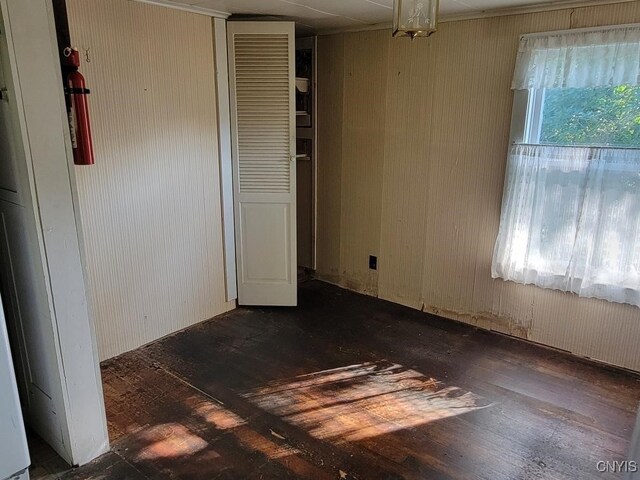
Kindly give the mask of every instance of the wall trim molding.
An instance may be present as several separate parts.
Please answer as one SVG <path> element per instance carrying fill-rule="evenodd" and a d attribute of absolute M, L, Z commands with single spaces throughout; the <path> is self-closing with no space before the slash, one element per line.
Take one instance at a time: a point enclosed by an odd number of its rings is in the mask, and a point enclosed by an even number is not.
<path fill-rule="evenodd" d="M 574 8 L 581 8 L 594 6 L 632 2 L 637 0 L 563 0 L 559 1 L 547 1 L 525 6 L 496 8 L 476 12 L 444 15 L 440 17 L 439 22 L 444 23 L 494 17 L 553 11 Z M 227 19 L 232 15 L 230 13 L 193 5 L 180 4 L 174 3 L 170 0 L 129 0 L 153 5 L 185 11 L 208 16 L 215 18 Z M 317 35 L 330 35 L 342 33 L 352 33 L 366 31 L 392 29 L 391 21 L 383 23 L 328 29 L 321 29 L 316 32 Z"/>
<path fill-rule="evenodd" d="M 227 12 L 219 11 L 211 9 L 200 7 L 196 5 L 190 5 L 174 3 L 168 0 L 129 0 L 148 4 L 158 6 L 204 15 L 215 18 L 227 19 L 231 14 Z"/>
<path fill-rule="evenodd" d="M 29 279 L 36 293 L 28 300 L 41 306 L 29 317 L 44 316 L 35 326 L 42 335 L 37 340 L 40 353 L 47 349 L 55 354 L 45 354 L 52 370 L 43 370 L 43 362 L 29 362 L 28 370 L 37 369 L 50 385 L 49 391 L 44 393 L 55 410 L 47 410 L 45 404 L 27 413 L 27 420 L 36 431 L 46 432 L 45 440 L 70 465 L 84 465 L 110 449 L 94 327 L 85 278 L 84 243 L 78 211 L 77 187 L 64 97 L 52 2 L 11 0 L 0 0 L 3 20 L 1 26 L 5 31 L 10 69 L 4 73 L 12 81 L 11 102 L 15 104 L 15 157 L 20 191 L 24 193 L 22 206 L 28 219 L 25 247 L 31 250 L 28 261 L 34 274 Z M 19 340 L 17 348 L 26 354 L 28 360 L 34 358 L 23 340 Z M 18 323 L 34 322 L 25 315 Z M 29 381 L 39 390 L 40 381 Z"/>
<path fill-rule="evenodd" d="M 225 273 L 226 301 L 237 301 L 237 277 L 233 185 L 233 169 L 230 106 L 227 37 L 226 21 L 220 18 L 213 18 L 213 38 L 215 57 L 218 142 L 220 169 L 221 206 Z"/>

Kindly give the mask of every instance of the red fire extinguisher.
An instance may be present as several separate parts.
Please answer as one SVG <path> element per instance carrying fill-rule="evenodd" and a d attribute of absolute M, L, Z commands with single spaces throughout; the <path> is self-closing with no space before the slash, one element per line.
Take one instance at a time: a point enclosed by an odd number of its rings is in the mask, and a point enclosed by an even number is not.
<path fill-rule="evenodd" d="M 73 150 L 74 164 L 79 165 L 93 165 L 95 162 L 94 158 L 92 138 L 88 105 L 88 97 L 90 90 L 86 88 L 84 76 L 78 71 L 80 64 L 79 53 L 77 49 L 67 47 L 64 51 L 65 65 L 69 72 L 66 78 L 65 92 L 67 96 L 68 110 L 70 128 Z"/>

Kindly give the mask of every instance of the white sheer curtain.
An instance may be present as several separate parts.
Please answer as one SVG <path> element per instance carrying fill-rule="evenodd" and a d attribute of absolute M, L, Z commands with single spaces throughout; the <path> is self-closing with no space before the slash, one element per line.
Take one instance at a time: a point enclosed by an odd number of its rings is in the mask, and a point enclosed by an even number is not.
<path fill-rule="evenodd" d="M 581 29 L 576 31 L 526 35 L 521 38 L 512 88 L 517 90 L 547 88 L 576 88 L 625 85 L 637 85 L 640 81 L 640 25 L 631 25 L 594 30 Z"/>
<path fill-rule="evenodd" d="M 640 149 L 530 145 L 513 145 L 509 154 L 499 233 L 495 247 L 492 268 L 493 277 L 576 293 L 580 295 L 640 306 Z M 640 25 L 621 26 L 527 35 L 521 37 L 512 88 L 520 90 L 640 85 Z"/>
<path fill-rule="evenodd" d="M 582 296 L 593 297 L 640 306 L 640 151 L 634 149 L 584 148 L 531 145 L 515 145 L 510 152 L 499 233 L 494 252 L 492 272 L 493 277 L 576 293 Z"/>

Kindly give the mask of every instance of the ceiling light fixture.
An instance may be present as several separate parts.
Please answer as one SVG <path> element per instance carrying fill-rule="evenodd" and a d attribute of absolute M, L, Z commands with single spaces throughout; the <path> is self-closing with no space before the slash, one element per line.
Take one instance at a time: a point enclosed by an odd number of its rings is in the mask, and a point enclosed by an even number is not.
<path fill-rule="evenodd" d="M 438 0 L 394 0 L 393 36 L 407 36 L 412 39 L 418 36 L 428 37 L 437 30 L 438 3 Z"/>

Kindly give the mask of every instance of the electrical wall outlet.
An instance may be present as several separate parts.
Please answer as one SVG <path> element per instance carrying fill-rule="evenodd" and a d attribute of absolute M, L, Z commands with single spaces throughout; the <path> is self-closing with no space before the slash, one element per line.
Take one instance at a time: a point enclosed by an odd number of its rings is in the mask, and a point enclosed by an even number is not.
<path fill-rule="evenodd" d="M 377 257 L 372 255 L 370 256 L 369 257 L 369 268 L 373 270 L 377 270 Z"/>

